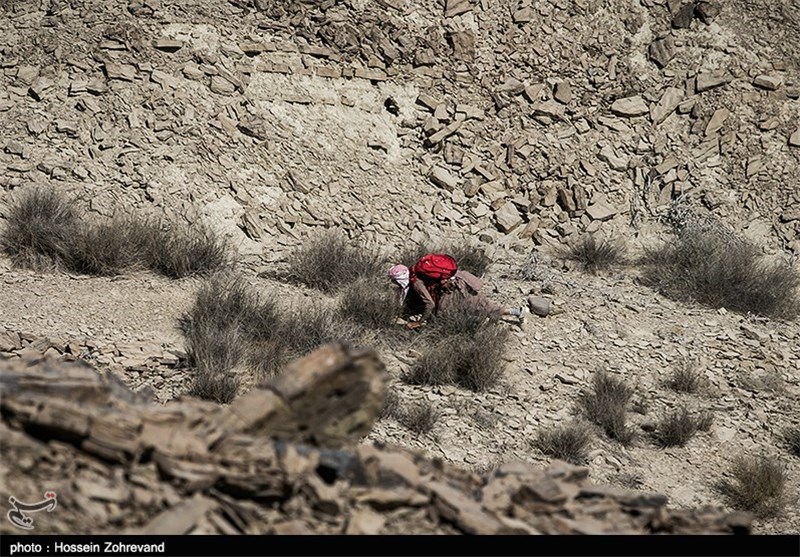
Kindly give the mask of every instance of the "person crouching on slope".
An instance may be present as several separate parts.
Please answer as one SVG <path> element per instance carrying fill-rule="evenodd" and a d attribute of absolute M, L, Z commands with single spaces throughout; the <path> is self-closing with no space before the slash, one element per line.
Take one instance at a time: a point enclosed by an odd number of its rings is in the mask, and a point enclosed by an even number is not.
<path fill-rule="evenodd" d="M 527 312 L 525 307 L 504 307 L 489 300 L 479 292 L 483 286 L 483 281 L 471 273 L 458 269 L 453 258 L 444 254 L 428 254 L 422 258 L 410 269 L 403 265 L 394 265 L 389 270 L 388 275 L 399 289 L 399 298 L 407 315 L 417 315 L 421 313 L 421 321 L 409 324 L 409 328 L 416 328 L 434 316 L 446 311 L 456 301 L 464 300 L 478 308 L 497 316 L 504 315 L 518 317 L 522 323 Z"/>

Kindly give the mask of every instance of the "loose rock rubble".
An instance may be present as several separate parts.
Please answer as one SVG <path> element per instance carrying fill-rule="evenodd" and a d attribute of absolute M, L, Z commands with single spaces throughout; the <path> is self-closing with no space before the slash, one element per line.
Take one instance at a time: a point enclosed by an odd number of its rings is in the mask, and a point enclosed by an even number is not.
<path fill-rule="evenodd" d="M 550 533 L 748 533 L 751 519 L 747 515 L 725 513 L 709 508 L 679 511 L 667 509 L 665 496 L 592 485 L 587 480 L 587 469 L 556 462 L 544 471 L 519 463 L 506 464 L 489 475 L 476 475 L 408 451 L 379 445 L 354 445 L 376 418 L 385 391 L 384 367 L 374 354 L 351 352 L 341 346 L 328 346 L 292 364 L 273 383 L 254 390 L 225 407 L 186 398 L 161 407 L 130 391 L 111 376 L 103 376 L 83 362 L 60 363 L 48 358 L 2 360 L 2 432 L 4 455 L 0 495 L 5 498 L 31 485 L 58 493 L 59 510 L 37 521 L 37 531 L 51 533 L 272 533 L 340 533 L 359 534 L 402 533 L 527 534 Z M 8 533 L 11 526 L 3 523 L 0 530 Z"/>

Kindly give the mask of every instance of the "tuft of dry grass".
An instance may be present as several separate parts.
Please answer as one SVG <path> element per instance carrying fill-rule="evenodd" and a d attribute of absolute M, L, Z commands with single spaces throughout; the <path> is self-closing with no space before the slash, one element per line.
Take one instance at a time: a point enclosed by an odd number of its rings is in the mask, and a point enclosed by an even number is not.
<path fill-rule="evenodd" d="M 789 452 L 796 457 L 800 457 L 800 427 L 795 426 L 787 428 L 783 431 L 783 440 L 786 447 Z"/>
<path fill-rule="evenodd" d="M 194 275 L 208 274 L 223 269 L 232 262 L 230 245 L 226 241 L 210 228 L 200 223 L 190 225 L 177 222 L 157 222 L 151 221 L 140 224 L 136 234 L 142 243 L 142 252 L 147 267 L 169 278 L 182 278 Z"/>
<path fill-rule="evenodd" d="M 380 258 L 377 254 L 361 245 L 351 243 L 343 234 L 335 231 L 328 231 L 309 239 L 298 249 L 293 252 L 289 259 L 288 279 L 298 282 L 326 293 L 332 294 L 359 279 L 379 281 L 384 270 Z"/>
<path fill-rule="evenodd" d="M 400 414 L 398 420 L 406 427 L 410 430 L 418 434 L 427 434 L 431 432 L 442 415 L 429 401 L 424 401 L 410 406 L 404 409 Z"/>
<path fill-rule="evenodd" d="M 584 235 L 572 244 L 559 249 L 557 255 L 565 259 L 577 262 L 584 271 L 594 274 L 626 263 L 626 251 L 624 247 L 609 240 L 604 239 L 599 241 L 592 235 Z"/>
<path fill-rule="evenodd" d="M 401 415 L 400 406 L 400 398 L 396 391 L 387 389 L 386 395 L 379 414 L 380 419 L 391 418 L 397 418 Z"/>
<path fill-rule="evenodd" d="M 713 422 L 713 415 L 709 413 L 704 413 L 694 416 L 685 408 L 680 408 L 664 416 L 656 425 L 654 436 L 657 443 L 663 448 L 677 446 L 683 446 L 699 431 L 707 431 L 711 426 Z"/>
<path fill-rule="evenodd" d="M 697 363 L 685 358 L 683 358 L 678 361 L 666 383 L 668 387 L 677 392 L 690 393 L 694 393 L 698 392 L 705 382 L 705 377 L 699 369 Z"/>
<path fill-rule="evenodd" d="M 390 291 L 383 287 L 383 283 L 368 280 L 360 279 L 342 292 L 338 302 L 337 310 L 340 316 L 345 319 L 372 330 L 385 330 L 393 325 L 401 310 L 397 297 Z"/>
<path fill-rule="evenodd" d="M 79 227 L 79 214 L 73 202 L 53 188 L 33 187 L 24 190 L 17 194 L 10 208 L 4 228 L 0 237 L 0 247 L 10 258 L 15 265 L 40 270 L 59 268 L 69 257 L 73 240 Z"/>
<path fill-rule="evenodd" d="M 760 517 L 769 517 L 777 515 L 783 508 L 785 504 L 785 490 L 787 475 L 785 466 L 775 458 L 763 457 L 741 456 L 735 459 L 729 471 L 732 478 L 720 481 L 716 487 L 734 507 L 751 512 Z"/>
<path fill-rule="evenodd" d="M 579 404 L 588 419 L 600 426 L 609 437 L 616 440 L 625 445 L 630 444 L 634 438 L 633 430 L 626 425 L 626 419 L 627 407 L 633 394 L 632 389 L 619 380 L 602 371 L 595 374 L 591 389 L 583 393 L 579 399 Z"/>
<path fill-rule="evenodd" d="M 750 313 L 772 317 L 792 319 L 800 313 L 800 298 L 797 291 L 800 286 L 800 275 L 784 262 L 766 262 L 754 247 L 744 243 L 725 242 L 715 235 L 701 232 L 691 232 L 682 235 L 658 248 L 648 251 L 640 262 L 642 270 L 642 282 L 666 296 L 679 301 L 694 301 L 713 308 L 724 308 L 744 314 Z"/>
<path fill-rule="evenodd" d="M 592 439 L 591 429 L 581 422 L 577 422 L 542 431 L 531 441 L 531 445 L 549 456 L 575 464 L 584 464 L 588 458 L 588 447 Z"/>

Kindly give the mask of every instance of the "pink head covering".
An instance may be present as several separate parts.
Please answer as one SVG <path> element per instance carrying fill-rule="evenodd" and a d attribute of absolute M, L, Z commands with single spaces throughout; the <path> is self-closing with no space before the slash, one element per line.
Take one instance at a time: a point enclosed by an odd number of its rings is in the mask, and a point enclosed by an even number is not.
<path fill-rule="evenodd" d="M 398 282 L 409 279 L 409 269 L 405 265 L 399 264 L 391 267 L 388 272 L 388 276 L 394 280 Z"/>
<path fill-rule="evenodd" d="M 405 265 L 399 264 L 391 267 L 388 272 L 388 276 L 397 284 L 402 288 L 402 295 L 401 300 L 405 300 L 409 287 L 409 275 L 410 277 L 409 269 Z"/>

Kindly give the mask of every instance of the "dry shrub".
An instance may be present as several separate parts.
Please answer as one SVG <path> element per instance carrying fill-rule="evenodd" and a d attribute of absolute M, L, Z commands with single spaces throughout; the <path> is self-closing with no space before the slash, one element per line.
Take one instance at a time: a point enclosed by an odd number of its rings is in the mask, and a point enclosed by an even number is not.
<path fill-rule="evenodd" d="M 654 436 L 657 443 L 663 448 L 677 446 L 683 446 L 699 431 L 707 431 L 713 423 L 713 415 L 709 413 L 702 413 L 698 415 L 693 415 L 685 408 L 680 408 L 664 416 L 656 425 Z"/>
<path fill-rule="evenodd" d="M 341 233 L 333 231 L 328 231 L 310 239 L 298 249 L 294 251 L 289 259 L 288 279 L 295 281 L 327 293 L 334 293 L 360 278 L 374 281 L 383 280 L 381 275 L 384 270 L 379 256 L 371 250 L 350 241 Z"/>
<path fill-rule="evenodd" d="M 231 263 L 231 249 L 227 242 L 214 231 L 199 222 L 192 225 L 176 222 L 147 222 L 142 224 L 136 234 L 141 238 L 143 256 L 147 267 L 169 278 L 181 278 L 199 274 L 206 274 L 223 269 Z"/>
<path fill-rule="evenodd" d="M 497 326 L 482 329 L 472 336 L 464 334 L 450 336 L 428 345 L 420 358 L 403 379 L 412 384 L 454 384 L 479 392 L 487 390 L 498 383 L 504 372 L 503 354 L 508 332 Z"/>
<path fill-rule="evenodd" d="M 419 434 L 426 434 L 432 431 L 442 414 L 428 401 L 424 401 L 412 405 L 401 411 L 397 420 L 410 430 Z"/>
<path fill-rule="evenodd" d="M 699 232 L 687 232 L 657 249 L 649 250 L 641 260 L 643 283 L 653 288 L 664 295 L 679 301 L 693 301 L 715 308 L 723 307 L 733 311 L 782 318 L 794 318 L 800 310 L 798 295 L 800 276 L 786 263 L 765 261 L 754 247 L 744 243 L 725 242 L 716 235 Z"/>
<path fill-rule="evenodd" d="M 343 291 L 340 297 L 337 308 L 340 316 L 345 319 L 370 329 L 377 330 L 387 329 L 393 325 L 401 309 L 396 296 L 390 291 L 383 287 L 384 285 L 375 281 L 361 279 Z"/>
<path fill-rule="evenodd" d="M 387 389 L 386 395 L 379 414 L 380 419 L 391 418 L 397 418 L 400 414 L 400 396 L 393 390 Z"/>
<path fill-rule="evenodd" d="M 64 195 L 52 188 L 33 187 L 19 192 L 10 208 L 4 228 L 0 237 L 0 245 L 15 265 L 40 270 L 57 268 L 67 260 L 79 225 L 79 214 L 73 202 L 67 199 Z"/>
<path fill-rule="evenodd" d="M 531 445 L 549 456 L 575 464 L 584 464 L 588 458 L 587 450 L 593 436 L 590 428 L 580 422 L 576 422 L 540 432 L 535 439 L 531 441 Z"/>
<path fill-rule="evenodd" d="M 787 450 L 793 455 L 800 458 L 800 427 L 795 426 L 787 428 L 783 432 L 783 440 Z"/>
<path fill-rule="evenodd" d="M 677 392 L 691 393 L 695 393 L 705 384 L 705 377 L 699 369 L 697 363 L 685 358 L 683 358 L 678 361 L 666 383 L 668 387 Z"/>
<path fill-rule="evenodd" d="M 604 372 L 597 372 L 594 377 L 591 390 L 584 392 L 579 399 L 579 403 L 588 419 L 601 427 L 609 437 L 625 444 L 633 442 L 633 430 L 626 425 L 627 406 L 633 394 L 632 389 L 619 380 Z"/>
<path fill-rule="evenodd" d="M 787 477 L 785 466 L 777 460 L 771 457 L 765 457 L 739 456 L 734 462 L 729 472 L 733 479 L 725 479 L 718 483 L 716 487 L 728 500 L 732 506 L 751 512 L 761 517 L 768 517 L 777 515 L 784 507 L 785 488 Z"/>
<path fill-rule="evenodd" d="M 137 227 L 133 219 L 124 219 L 118 217 L 108 221 L 85 225 L 78 229 L 73 239 L 68 257 L 67 265 L 72 271 L 83 274 L 103 276 L 113 276 L 135 264 L 141 255 L 141 246 L 137 243 L 138 239 L 130 233 Z"/>
<path fill-rule="evenodd" d="M 598 240 L 592 235 L 583 235 L 577 241 L 570 245 L 558 249 L 557 254 L 565 259 L 577 262 L 585 272 L 594 273 L 624 264 L 626 260 L 625 247 L 606 239 Z"/>

